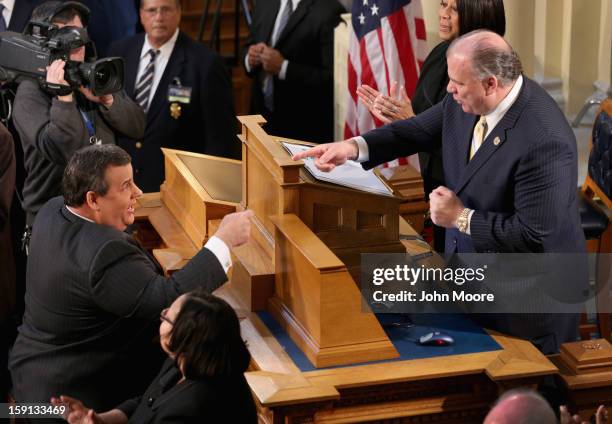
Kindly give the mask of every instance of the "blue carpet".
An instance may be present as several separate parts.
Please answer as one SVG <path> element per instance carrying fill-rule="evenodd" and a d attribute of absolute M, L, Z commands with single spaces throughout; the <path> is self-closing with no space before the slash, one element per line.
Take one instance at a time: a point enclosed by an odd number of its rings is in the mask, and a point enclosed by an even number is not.
<path fill-rule="evenodd" d="M 502 348 L 485 331 L 471 321 L 467 316 L 458 314 L 416 314 L 411 316 L 412 322 L 416 325 L 409 327 L 404 326 L 398 327 L 390 325 L 403 319 L 396 314 L 380 314 L 378 317 L 388 336 L 400 354 L 400 358 L 387 361 L 378 361 L 369 363 L 396 361 L 481 352 L 498 350 Z M 280 326 L 268 312 L 262 311 L 257 313 L 258 316 L 302 372 L 312 371 L 316 369 Z M 447 346 L 422 346 L 415 342 L 420 337 L 434 330 L 441 331 L 451 336 L 454 340 L 454 344 Z"/>

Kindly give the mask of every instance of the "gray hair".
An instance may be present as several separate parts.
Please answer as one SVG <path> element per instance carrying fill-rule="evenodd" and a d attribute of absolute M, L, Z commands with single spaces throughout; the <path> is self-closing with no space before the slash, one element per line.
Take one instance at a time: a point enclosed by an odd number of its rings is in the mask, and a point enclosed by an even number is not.
<path fill-rule="evenodd" d="M 495 34 L 486 30 L 476 30 L 459 37 L 453 41 L 448 50 L 447 56 L 450 56 L 457 47 L 458 44 L 463 44 L 469 38 L 474 38 L 474 40 L 469 40 L 468 55 L 471 60 L 472 70 L 475 78 L 479 80 L 483 80 L 492 76 L 496 77 L 499 82 L 500 86 L 504 87 L 512 84 L 516 81 L 523 71 L 520 57 L 508 43 L 504 41 L 505 47 L 495 42 L 490 38 Z"/>

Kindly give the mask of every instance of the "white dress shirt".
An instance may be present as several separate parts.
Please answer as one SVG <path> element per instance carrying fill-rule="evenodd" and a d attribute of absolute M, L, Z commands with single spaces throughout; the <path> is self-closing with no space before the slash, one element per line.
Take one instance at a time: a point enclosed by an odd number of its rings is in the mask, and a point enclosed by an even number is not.
<path fill-rule="evenodd" d="M 14 10 L 15 0 L 0 0 L 0 4 L 4 4 L 4 10 L 2 11 L 2 15 L 6 24 L 7 28 L 9 26 L 13 11 Z"/>
<path fill-rule="evenodd" d="M 179 30 L 178 28 L 170 39 L 158 49 L 159 53 L 156 58 L 155 63 L 155 68 L 152 85 L 150 91 L 148 104 L 150 105 L 155 94 L 160 81 L 163 75 L 176 43 L 179 34 Z M 135 82 L 135 87 L 150 61 L 150 56 L 148 53 L 151 49 L 155 50 L 148 41 L 148 36 L 145 35 L 145 39 L 141 53 L 138 71 Z"/>
<path fill-rule="evenodd" d="M 223 240 L 215 236 L 211 236 L 204 247 L 211 251 L 216 257 L 226 273 L 232 264 L 231 257 L 229 249 Z M 66 206 L 67 210 L 76 216 L 86 221 L 90 222 L 95 223 L 94 221 L 79 214 L 73 210 L 70 206 Z"/>

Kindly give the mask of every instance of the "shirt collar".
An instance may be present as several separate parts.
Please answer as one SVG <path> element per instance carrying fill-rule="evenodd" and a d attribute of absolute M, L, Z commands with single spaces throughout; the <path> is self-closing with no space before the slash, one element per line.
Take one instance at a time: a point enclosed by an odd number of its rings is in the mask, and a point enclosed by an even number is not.
<path fill-rule="evenodd" d="M 92 223 L 94 223 L 96 222 L 92 220 L 81 215 L 74 211 L 71 207 L 66 205 L 66 209 L 71 213 L 79 218 Z"/>
<path fill-rule="evenodd" d="M 14 8 L 15 0 L 2 0 L 0 3 L 2 3 L 3 4 L 5 9 L 11 14 Z"/>
<path fill-rule="evenodd" d="M 519 77 L 515 82 L 513 87 L 508 94 L 498 105 L 493 111 L 488 114 L 484 115 L 487 122 L 488 127 L 492 128 L 499 122 L 514 103 L 518 97 L 523 84 L 523 78 L 520 74 Z"/>
<path fill-rule="evenodd" d="M 159 47 L 160 55 L 169 56 L 173 50 L 177 40 L 179 33 L 178 27 L 172 37 L 166 42 L 166 43 Z M 151 45 L 148 40 L 148 35 L 145 34 L 145 38 L 143 48 L 141 54 L 141 60 L 147 55 L 149 50 L 154 49 Z"/>

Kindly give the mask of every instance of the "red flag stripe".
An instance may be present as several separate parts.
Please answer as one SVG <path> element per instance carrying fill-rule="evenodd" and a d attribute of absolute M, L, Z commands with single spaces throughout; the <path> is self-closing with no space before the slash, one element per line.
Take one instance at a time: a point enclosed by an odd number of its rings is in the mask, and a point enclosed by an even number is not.
<path fill-rule="evenodd" d="M 389 24 L 393 31 L 399 55 L 400 63 L 403 70 L 404 76 L 406 82 L 405 86 L 408 96 L 412 98 L 418 77 L 418 73 L 416 69 L 416 63 L 412 46 L 408 37 L 409 31 L 403 9 L 388 16 Z"/>
<path fill-rule="evenodd" d="M 377 39 L 381 53 L 381 57 L 382 67 L 384 68 L 385 86 L 388 88 L 385 90 L 385 94 L 388 94 L 390 87 L 390 83 L 388 63 L 387 56 L 383 39 L 382 27 L 376 31 Z"/>
<path fill-rule="evenodd" d="M 387 19 L 382 19 L 381 24 L 383 35 L 383 41 L 385 52 L 386 61 L 389 71 L 389 89 L 392 82 L 397 82 L 399 87 L 405 85 L 405 78 L 400 64 L 399 53 L 395 41 L 395 37 Z"/>

